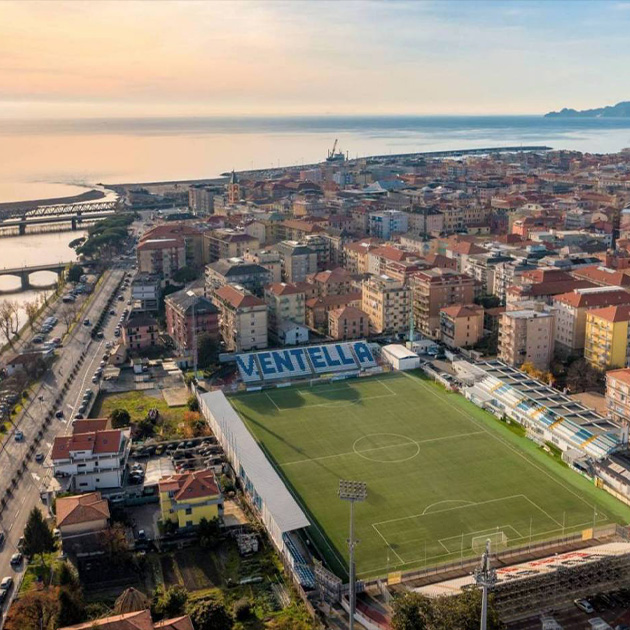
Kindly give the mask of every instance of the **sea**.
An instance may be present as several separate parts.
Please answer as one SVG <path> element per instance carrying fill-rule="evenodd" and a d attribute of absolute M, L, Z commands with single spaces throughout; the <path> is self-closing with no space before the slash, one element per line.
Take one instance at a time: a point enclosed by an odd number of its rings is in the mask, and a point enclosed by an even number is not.
<path fill-rule="evenodd" d="M 560 119 L 537 116 L 378 116 L 366 117 L 310 116 L 302 117 L 127 118 L 58 120 L 30 119 L 0 119 L 0 202 L 16 201 L 73 195 L 100 184 L 130 183 L 211 178 L 233 169 L 244 170 L 315 163 L 324 159 L 337 139 L 337 147 L 351 158 L 409 152 L 526 145 L 545 145 L 555 149 L 568 149 L 594 153 L 616 152 L 630 146 L 630 119 Z M 0 250 L 0 268 L 59 261 L 75 255 L 66 245 L 78 235 L 70 232 L 3 238 Z M 15 287 L 16 279 L 0 278 L 0 290 Z M 22 301 L 32 299 L 36 292 L 11 296 Z M 42 282 L 50 282 L 50 277 L 42 276 Z"/>

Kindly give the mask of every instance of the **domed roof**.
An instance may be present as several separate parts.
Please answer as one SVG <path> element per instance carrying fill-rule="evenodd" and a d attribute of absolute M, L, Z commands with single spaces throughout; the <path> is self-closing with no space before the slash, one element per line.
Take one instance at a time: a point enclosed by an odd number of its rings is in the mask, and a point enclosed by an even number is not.
<path fill-rule="evenodd" d="M 143 593 L 132 587 L 128 588 L 116 599 L 114 609 L 116 614 L 122 614 L 140 611 L 148 609 L 150 605 L 148 598 Z"/>

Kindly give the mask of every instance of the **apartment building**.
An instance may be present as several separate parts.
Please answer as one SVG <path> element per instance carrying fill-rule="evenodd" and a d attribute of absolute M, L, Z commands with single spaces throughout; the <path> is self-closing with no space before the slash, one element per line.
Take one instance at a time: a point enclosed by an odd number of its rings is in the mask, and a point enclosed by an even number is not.
<path fill-rule="evenodd" d="M 506 299 L 506 294 L 508 287 L 521 284 L 523 275 L 527 272 L 535 269 L 536 267 L 530 263 L 517 260 L 508 260 L 494 264 L 493 284 L 489 292 L 496 296 L 504 302 Z"/>
<path fill-rule="evenodd" d="M 329 313 L 334 310 L 349 306 L 360 308 L 362 301 L 362 291 L 357 291 L 346 294 L 338 295 L 330 295 L 322 297 L 307 297 L 306 304 L 306 323 L 309 328 L 327 333 L 329 320 Z"/>
<path fill-rule="evenodd" d="M 124 345 L 131 350 L 144 350 L 159 345 L 159 330 L 157 320 L 147 313 L 133 312 L 124 323 L 122 327 L 122 340 Z"/>
<path fill-rule="evenodd" d="M 411 309 L 411 290 L 400 282 L 386 276 L 370 277 L 362 283 L 362 293 L 361 308 L 368 316 L 370 331 L 374 334 L 398 334 L 405 333 L 409 328 Z"/>
<path fill-rule="evenodd" d="M 498 357 L 506 363 L 514 367 L 519 367 L 526 362 L 532 363 L 537 369 L 547 370 L 553 355 L 554 341 L 554 322 L 555 316 L 553 309 L 539 302 L 523 302 L 521 309 L 507 311 L 502 314 L 499 331 L 499 350 Z"/>
<path fill-rule="evenodd" d="M 306 303 L 306 295 L 304 289 L 300 285 L 292 283 L 274 283 L 269 285 L 265 289 L 264 296 L 268 309 L 268 325 L 271 331 L 277 331 L 279 325 L 284 321 L 291 321 L 298 324 L 304 324 L 306 316 L 305 301 Z"/>
<path fill-rule="evenodd" d="M 131 297 L 134 311 L 149 312 L 157 312 L 159 308 L 161 293 L 161 280 L 159 276 L 146 274 L 137 274 L 131 282 Z"/>
<path fill-rule="evenodd" d="M 277 244 L 275 248 L 280 256 L 282 267 L 282 278 L 284 282 L 302 282 L 306 280 L 307 276 L 317 272 L 317 253 L 305 244 L 297 241 L 284 241 Z"/>
<path fill-rule="evenodd" d="M 492 294 L 494 286 L 495 269 L 497 265 L 513 260 L 508 256 L 503 256 L 488 252 L 481 254 L 469 255 L 463 265 L 462 272 L 474 278 L 480 286 L 484 295 Z"/>
<path fill-rule="evenodd" d="M 113 429 L 94 430 L 83 432 L 83 428 L 77 424 L 71 436 L 58 436 L 54 440 L 51 452 L 51 458 L 55 477 L 68 481 L 64 486 L 71 490 L 85 492 L 106 488 L 117 488 L 122 486 L 124 473 L 130 450 L 131 443 L 129 430 Z"/>
<path fill-rule="evenodd" d="M 278 252 L 270 249 L 264 249 L 266 250 L 250 251 L 245 253 L 242 259 L 246 262 L 253 263 L 261 266 L 268 270 L 271 274 L 271 278 L 270 282 L 277 283 L 281 282 L 282 278 L 282 261 Z"/>
<path fill-rule="evenodd" d="M 436 235 L 441 233 L 444 228 L 444 215 L 438 210 L 434 208 L 417 208 L 408 214 L 408 233 L 415 236 Z"/>
<path fill-rule="evenodd" d="M 320 271 L 330 268 L 332 259 L 331 254 L 331 243 L 324 233 L 322 233 L 309 235 L 303 238 L 303 243 L 316 253 L 316 260 L 317 270 Z"/>
<path fill-rule="evenodd" d="M 400 234 L 408 232 L 408 217 L 407 213 L 397 210 L 384 210 L 370 213 L 368 221 L 368 228 L 371 236 L 385 240 L 389 240 L 395 234 Z"/>
<path fill-rule="evenodd" d="M 377 244 L 373 241 L 369 239 L 361 241 L 348 243 L 344 246 L 345 269 L 352 274 L 363 274 L 368 273 L 369 265 L 369 260 L 368 256 L 371 251 L 377 248 Z"/>
<path fill-rule="evenodd" d="M 306 280 L 314 288 L 316 295 L 320 296 L 337 295 L 345 294 L 355 290 L 354 281 L 350 273 L 343 268 L 338 267 L 334 269 L 324 271 L 309 275 Z"/>
<path fill-rule="evenodd" d="M 346 306 L 341 308 L 331 310 L 328 314 L 329 319 L 328 324 L 328 335 L 335 340 L 344 340 L 363 339 L 369 335 L 369 319 L 367 314 L 360 309 L 350 306 Z"/>
<path fill-rule="evenodd" d="M 210 215 L 214 213 L 214 199 L 216 191 L 214 187 L 203 185 L 192 185 L 189 189 L 189 209 L 196 214 L 203 215 Z"/>
<path fill-rule="evenodd" d="M 457 304 L 440 309 L 440 335 L 441 341 L 451 348 L 469 347 L 474 345 L 483 337 L 484 321 L 484 309 L 480 306 L 473 304 Z"/>
<path fill-rule="evenodd" d="M 449 269 L 437 268 L 432 268 L 419 271 L 411 277 L 410 284 L 413 294 L 413 308 L 415 327 L 424 335 L 432 339 L 440 339 L 440 309 L 455 304 L 472 304 L 475 296 L 475 280 L 471 277 Z"/>
<path fill-rule="evenodd" d="M 210 520 L 223 516 L 223 497 L 213 471 L 208 469 L 181 473 L 161 479 L 158 484 L 161 516 L 163 522 L 169 521 L 177 524 L 179 529 L 191 528 L 199 525 L 202 519 Z"/>
<path fill-rule="evenodd" d="M 166 330 L 180 353 L 186 355 L 194 350 L 194 335 L 208 334 L 212 339 L 219 340 L 219 310 L 210 300 L 203 296 L 189 295 L 189 291 L 184 290 L 168 295 L 165 300 Z"/>
<path fill-rule="evenodd" d="M 138 273 L 156 275 L 160 277 L 163 285 L 172 279 L 175 272 L 187 265 L 185 240 L 179 236 L 160 238 L 148 238 L 141 240 L 136 249 L 137 255 Z"/>
<path fill-rule="evenodd" d="M 228 351 L 238 352 L 257 349 L 264 349 L 268 346 L 267 305 L 263 300 L 253 295 L 241 286 L 224 285 L 214 292 L 213 300 L 220 313 L 219 325 L 220 333 Z"/>
<path fill-rule="evenodd" d="M 272 282 L 273 273 L 265 267 L 254 263 L 246 262 L 240 258 L 233 258 L 229 259 L 221 259 L 205 266 L 205 289 L 206 295 L 210 296 L 219 288 L 228 284 L 241 286 L 258 297 L 262 297 L 266 285 Z"/>
<path fill-rule="evenodd" d="M 584 358 L 594 367 L 601 370 L 612 368 L 622 368 L 628 366 L 630 343 L 629 345 L 630 328 L 629 324 L 630 318 L 630 305 L 619 305 L 590 310 L 586 314 L 586 323 L 584 349 Z"/>
<path fill-rule="evenodd" d="M 392 262 L 410 262 L 418 260 L 419 256 L 414 252 L 409 252 L 399 248 L 387 245 L 383 245 L 370 250 L 367 255 L 367 272 L 373 275 L 384 275 L 387 265 Z"/>
<path fill-rule="evenodd" d="M 609 306 L 630 304 L 630 293 L 621 287 L 593 287 L 589 288 L 579 289 L 554 296 L 552 304 L 556 312 L 555 333 L 555 350 L 560 358 L 583 355 L 586 330 L 586 315 L 588 311 Z"/>
<path fill-rule="evenodd" d="M 221 259 L 238 258 L 242 258 L 247 251 L 254 251 L 260 249 L 260 242 L 254 237 L 243 231 L 226 228 L 219 229 L 205 232 L 203 236 L 203 258 L 204 262 L 211 263 Z"/>
<path fill-rule="evenodd" d="M 630 368 L 623 368 L 619 369 L 606 371 L 606 399 L 607 415 L 615 421 L 627 427 L 630 423 Z"/>

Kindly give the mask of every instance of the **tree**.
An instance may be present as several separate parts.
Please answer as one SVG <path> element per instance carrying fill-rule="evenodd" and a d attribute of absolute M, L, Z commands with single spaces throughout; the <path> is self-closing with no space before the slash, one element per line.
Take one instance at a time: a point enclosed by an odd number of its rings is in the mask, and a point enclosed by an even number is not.
<path fill-rule="evenodd" d="M 130 425 L 131 419 L 129 412 L 125 409 L 121 408 L 116 408 L 111 411 L 110 416 L 112 423 L 112 427 L 115 429 L 125 427 Z"/>
<path fill-rule="evenodd" d="M 28 322 L 32 325 L 38 314 L 40 307 L 37 300 L 29 301 L 24 304 L 24 308 L 27 316 Z"/>
<path fill-rule="evenodd" d="M 119 523 L 114 523 L 111 527 L 103 531 L 101 537 L 103 550 L 108 557 L 111 563 L 119 567 L 128 563 L 131 558 L 131 554 L 126 534 L 126 530 L 125 526 Z"/>
<path fill-rule="evenodd" d="M 459 630 L 478 630 L 481 611 L 481 591 L 477 589 L 470 589 L 457 596 L 445 596 L 432 599 L 417 593 L 406 593 L 394 601 L 392 623 L 394 630 L 451 630 L 455 628 Z M 502 626 L 495 607 L 492 596 L 489 601 L 487 626 L 489 630 L 499 630 Z"/>
<path fill-rule="evenodd" d="M 601 388 L 604 383 L 604 377 L 603 373 L 593 367 L 583 358 L 579 358 L 572 362 L 567 371 L 566 383 L 570 390 L 574 392 L 582 392 Z"/>
<path fill-rule="evenodd" d="M 79 582 L 77 576 L 73 570 L 68 562 L 62 562 L 59 570 L 58 577 L 58 581 L 60 586 L 66 586 L 74 588 L 79 588 Z"/>
<path fill-rule="evenodd" d="M 55 550 L 55 540 L 52 532 L 45 520 L 41 511 L 36 506 L 31 511 L 24 532 L 24 553 L 28 556 L 33 556 L 39 554 L 43 565 L 46 566 L 44 554 Z"/>
<path fill-rule="evenodd" d="M 172 277 L 173 281 L 179 284 L 186 284 L 195 280 L 198 276 L 198 272 L 194 269 L 187 266 L 185 266 L 173 272 Z"/>
<path fill-rule="evenodd" d="M 58 627 L 56 621 L 59 609 L 59 601 L 58 588 L 47 588 L 42 590 L 31 590 L 21 595 L 19 599 L 14 602 L 6 618 L 5 630 L 54 630 Z"/>
<path fill-rule="evenodd" d="M 245 596 L 236 601 L 233 608 L 234 616 L 237 621 L 244 621 L 250 617 L 252 611 L 251 608 L 251 602 Z"/>
<path fill-rule="evenodd" d="M 68 302 L 63 304 L 63 306 L 59 311 L 61 319 L 65 326 L 67 332 L 69 332 L 70 328 L 75 321 L 77 317 L 79 310 L 79 305 L 75 302 Z"/>
<path fill-rule="evenodd" d="M 166 618 L 171 618 L 183 615 L 188 599 L 188 594 L 185 588 L 176 584 L 166 589 L 161 589 L 157 594 L 157 600 L 155 604 L 155 612 L 160 616 Z"/>
<path fill-rule="evenodd" d="M 204 548 L 211 549 L 215 548 L 219 543 L 221 535 L 221 531 L 218 518 L 215 517 L 209 521 L 206 517 L 201 519 L 198 526 L 198 531 L 200 546 Z"/>
<path fill-rule="evenodd" d="M 190 411 L 195 412 L 199 412 L 199 403 L 196 396 L 192 395 L 188 398 L 187 402 L 187 406 Z"/>
<path fill-rule="evenodd" d="M 13 339 L 19 328 L 19 303 L 14 300 L 3 300 L 0 304 L 0 331 L 5 339 L 13 349 L 14 345 Z"/>
<path fill-rule="evenodd" d="M 395 599 L 393 605 L 392 626 L 394 630 L 427 630 L 431 627 L 427 622 L 431 615 L 431 601 L 426 596 L 413 592 L 409 592 Z"/>
<path fill-rule="evenodd" d="M 84 270 L 82 266 L 77 264 L 72 264 L 69 269 L 66 276 L 68 281 L 75 283 L 79 282 L 81 277 L 84 273 Z"/>
<path fill-rule="evenodd" d="M 203 332 L 198 335 L 197 342 L 197 347 L 198 367 L 203 368 L 208 367 L 216 361 L 218 350 L 218 346 L 215 340 L 207 333 Z"/>
<path fill-rule="evenodd" d="M 62 588 L 59 593 L 59 597 L 58 601 L 59 607 L 56 624 L 60 628 L 80 623 L 85 620 L 85 611 L 82 598 L 82 594 L 80 589 L 71 590 L 68 588 Z"/>
<path fill-rule="evenodd" d="M 138 439 L 143 439 L 148 438 L 154 435 L 155 431 L 155 424 L 149 417 L 145 417 L 139 421 L 134 423 L 134 436 Z"/>
<path fill-rule="evenodd" d="M 199 600 L 189 607 L 187 611 L 191 619 L 196 630 L 232 630 L 234 623 L 233 619 L 222 603 L 214 599 L 209 598 Z"/>

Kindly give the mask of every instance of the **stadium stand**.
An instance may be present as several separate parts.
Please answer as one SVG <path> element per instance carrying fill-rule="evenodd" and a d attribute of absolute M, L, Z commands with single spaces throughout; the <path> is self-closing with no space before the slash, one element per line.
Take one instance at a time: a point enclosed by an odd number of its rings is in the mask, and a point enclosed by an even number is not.
<path fill-rule="evenodd" d="M 354 372 L 378 366 L 368 344 L 364 341 L 354 341 L 341 343 L 264 351 L 252 353 L 236 355 L 235 359 L 243 382 L 249 384 L 306 378 L 329 373 Z"/>
<path fill-rule="evenodd" d="M 462 390 L 468 399 L 500 416 L 504 414 L 527 428 L 544 441 L 550 441 L 564 450 L 598 461 L 621 447 L 623 440 L 621 427 L 609 419 L 599 415 L 567 396 L 522 372 L 499 361 L 489 361 L 476 364 L 466 371 L 472 376 L 469 385 Z"/>
<path fill-rule="evenodd" d="M 292 564 L 300 583 L 304 588 L 311 589 L 315 589 L 315 576 L 313 570 L 307 563 L 305 559 L 289 535 L 284 534 L 283 539 L 290 556 L 289 560 Z"/>

